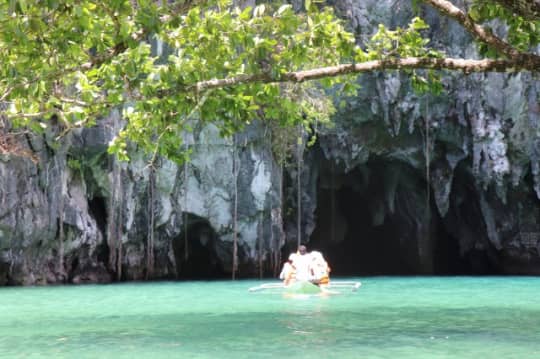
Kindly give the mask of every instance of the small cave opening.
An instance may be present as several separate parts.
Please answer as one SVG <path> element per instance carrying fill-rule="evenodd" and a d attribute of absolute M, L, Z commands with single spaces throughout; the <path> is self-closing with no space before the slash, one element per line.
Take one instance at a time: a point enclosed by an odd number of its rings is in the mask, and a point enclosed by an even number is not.
<path fill-rule="evenodd" d="M 105 198 L 96 196 L 95 196 L 88 201 L 89 211 L 91 215 L 95 220 L 99 230 L 104 234 L 106 230 L 107 220 L 107 214 Z"/>
<path fill-rule="evenodd" d="M 70 272 L 72 273 L 79 269 L 79 258 L 80 257 L 76 256 L 72 259 L 71 264 L 71 268 Z"/>
<path fill-rule="evenodd" d="M 317 190 L 316 226 L 308 242 L 309 249 L 321 251 L 331 267 L 333 276 L 410 275 L 436 275 L 459 274 L 463 269 L 462 260 L 459 255 L 458 241 L 446 231 L 438 214 L 433 198 L 429 199 L 426 195 L 426 182 L 422 174 L 405 164 L 380 158 L 374 158 L 367 163 L 347 172 L 334 163 L 322 160 Z"/>
<path fill-rule="evenodd" d="M 201 280 L 222 279 L 228 276 L 217 254 L 218 239 L 217 234 L 208 221 L 202 217 L 189 213 L 184 213 L 183 216 L 185 222 L 181 232 L 173 241 L 173 250 L 176 262 L 177 272 L 177 278 L 184 280 Z"/>
<path fill-rule="evenodd" d="M 96 222 L 99 231 L 101 232 L 103 240 L 97 247 L 97 257 L 98 261 L 107 265 L 109 258 L 109 254 L 110 250 L 107 241 L 107 212 L 106 201 L 104 197 L 95 196 L 89 200 L 88 203 L 89 212 Z"/>
<path fill-rule="evenodd" d="M 10 267 L 9 263 L 5 262 L 0 259 L 0 286 L 7 285 L 9 282 L 9 277 Z"/>

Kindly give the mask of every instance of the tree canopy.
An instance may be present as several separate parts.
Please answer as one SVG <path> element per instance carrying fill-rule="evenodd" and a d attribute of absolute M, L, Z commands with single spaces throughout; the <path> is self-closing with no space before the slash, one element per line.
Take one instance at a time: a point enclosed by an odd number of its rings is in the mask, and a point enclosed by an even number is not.
<path fill-rule="evenodd" d="M 255 7 L 237 8 L 227 0 L 191 1 L 114 0 L 106 1 L 84 0 L 7 0 L 0 3 L 0 92 L 1 126 L 13 128 L 28 128 L 34 131 L 45 131 L 54 121 L 67 131 L 75 127 L 92 125 L 113 108 L 121 108 L 126 124 L 109 148 L 121 158 L 128 158 L 127 142 L 131 141 L 151 153 L 182 161 L 181 133 L 189 129 L 193 120 L 215 123 L 224 136 L 233 134 L 255 118 L 273 121 L 283 126 L 303 125 L 307 128 L 316 121 L 327 121 L 332 113 L 332 102 L 325 97 L 320 86 L 336 86 L 347 93 L 354 92 L 356 74 L 380 70 L 397 70 L 410 72 L 415 89 L 439 91 L 438 70 L 481 72 L 539 71 L 540 56 L 535 49 L 540 41 L 540 1 L 470 0 L 463 9 L 446 0 L 416 0 L 416 6 L 427 4 L 460 24 L 478 42 L 482 59 L 454 58 L 430 47 L 424 32 L 429 26 L 417 16 L 404 28 L 388 29 L 382 24 L 367 43 L 358 43 L 331 8 L 306 0 L 303 12 L 297 12 L 288 4 L 260 4 Z M 500 37 L 489 27 L 495 21 L 507 25 L 507 32 Z"/>

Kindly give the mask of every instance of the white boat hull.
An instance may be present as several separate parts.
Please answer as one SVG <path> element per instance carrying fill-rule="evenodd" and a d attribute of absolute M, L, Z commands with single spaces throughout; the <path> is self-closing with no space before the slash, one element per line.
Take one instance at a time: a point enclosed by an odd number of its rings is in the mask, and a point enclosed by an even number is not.
<path fill-rule="evenodd" d="M 358 290 L 361 285 L 361 282 L 347 281 L 332 281 L 327 285 L 320 287 L 309 282 L 297 282 L 290 285 L 286 285 L 281 282 L 269 283 L 264 283 L 260 285 L 249 288 L 248 291 L 252 292 L 265 291 L 282 291 L 285 293 L 310 294 L 315 294 L 327 292 L 343 292 L 347 291 L 354 292 Z"/>

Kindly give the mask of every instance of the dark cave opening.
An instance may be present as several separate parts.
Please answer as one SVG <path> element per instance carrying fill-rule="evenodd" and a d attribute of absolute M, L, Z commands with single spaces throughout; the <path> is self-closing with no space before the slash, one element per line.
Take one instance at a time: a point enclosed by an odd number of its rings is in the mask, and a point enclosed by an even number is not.
<path fill-rule="evenodd" d="M 108 263 L 110 251 L 109 247 L 107 243 L 107 215 L 106 202 L 104 197 L 95 196 L 88 201 L 89 212 L 96 222 L 98 228 L 102 235 L 103 241 L 98 245 L 97 252 L 97 258 L 99 262 L 106 264 Z"/>
<path fill-rule="evenodd" d="M 475 178 L 469 169 L 473 166 L 469 161 L 462 161 L 455 169 L 451 192 L 451 200 L 448 212 L 442 221 L 445 233 L 450 236 L 451 248 L 455 250 L 458 261 L 454 261 L 450 273 L 470 275 L 498 275 L 503 274 L 498 267 L 499 258 L 496 252 L 488 240 L 484 221 L 482 217 L 482 212 L 478 190 L 475 186 Z M 457 243 L 461 241 L 465 247 L 460 249 Z M 441 251 L 446 250 L 441 247 Z"/>
<path fill-rule="evenodd" d="M 105 233 L 107 221 L 107 213 L 105 199 L 106 198 L 95 196 L 88 201 L 89 211 L 91 215 L 95 220 L 99 230 L 103 233 Z"/>
<path fill-rule="evenodd" d="M 331 267 L 333 276 L 406 275 L 446 275 L 465 274 L 469 271 L 459 253 L 458 241 L 446 230 L 438 214 L 432 197 L 428 207 L 426 193 L 426 181 L 413 169 L 402 163 L 380 159 L 373 159 L 366 164 L 346 173 L 329 162 L 322 162 L 317 192 L 316 227 L 308 244 L 311 250 L 319 250 L 324 254 Z"/>
<path fill-rule="evenodd" d="M 0 286 L 3 285 L 7 285 L 9 282 L 9 277 L 10 267 L 9 263 L 5 262 L 0 259 Z"/>
<path fill-rule="evenodd" d="M 70 272 L 75 272 L 79 267 L 79 258 L 76 256 L 72 259 L 71 264 L 71 268 Z"/>
<path fill-rule="evenodd" d="M 227 277 L 227 273 L 223 270 L 223 265 L 219 259 L 216 252 L 218 243 L 217 239 L 217 235 L 215 231 L 207 220 L 203 218 L 190 213 L 184 214 L 183 215 L 186 222 L 181 233 L 173 241 L 173 249 L 175 257 L 177 270 L 177 278 L 185 280 L 221 279 Z"/>

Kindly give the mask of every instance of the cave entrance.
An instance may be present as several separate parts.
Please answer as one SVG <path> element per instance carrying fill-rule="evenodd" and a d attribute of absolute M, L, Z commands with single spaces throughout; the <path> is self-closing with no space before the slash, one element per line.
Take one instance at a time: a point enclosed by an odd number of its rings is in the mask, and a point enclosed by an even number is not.
<path fill-rule="evenodd" d="M 106 265 L 108 264 L 109 258 L 109 254 L 110 250 L 107 241 L 107 209 L 105 197 L 95 196 L 93 198 L 89 199 L 88 204 L 89 212 L 96 222 L 98 229 L 102 235 L 102 242 L 98 245 L 97 252 L 97 257 L 98 261 Z M 75 269 L 78 265 L 78 259 L 74 258 L 77 260 L 72 263 L 72 268 Z"/>
<path fill-rule="evenodd" d="M 309 243 L 309 249 L 323 252 L 330 265 L 334 276 L 444 274 L 455 274 L 459 267 L 460 258 L 456 240 L 444 231 L 433 200 L 427 205 L 426 181 L 413 169 L 402 163 L 380 159 L 375 159 L 346 173 L 336 165 L 328 162 L 322 162 L 317 191 L 316 226 Z M 429 204 L 429 211 L 425 210 Z"/>
<path fill-rule="evenodd" d="M 184 213 L 183 217 L 186 222 L 181 233 L 173 241 L 173 249 L 175 257 L 177 269 L 177 278 L 182 279 L 221 279 L 226 277 L 227 275 L 223 269 L 223 266 L 216 253 L 217 235 L 215 231 L 206 219 L 190 213 Z"/>

